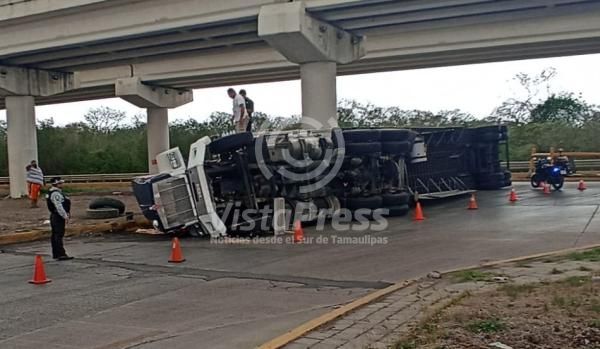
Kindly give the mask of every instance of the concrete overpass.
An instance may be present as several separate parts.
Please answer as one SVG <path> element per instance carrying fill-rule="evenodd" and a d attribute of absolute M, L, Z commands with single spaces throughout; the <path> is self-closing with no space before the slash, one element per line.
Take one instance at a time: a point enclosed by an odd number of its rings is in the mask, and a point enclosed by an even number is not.
<path fill-rule="evenodd" d="M 168 109 L 192 101 L 191 89 L 302 78 L 303 115 L 323 121 L 335 116 L 335 74 L 353 74 L 428 67 L 600 52 L 600 0 L 311 0 L 295 1 L 273 0 L 170 0 L 166 6 L 163 0 L 0 0 L 0 97 L 0 108 L 7 108 L 9 128 L 9 154 L 12 197 L 24 194 L 23 167 L 26 162 L 37 157 L 34 105 L 67 102 L 118 96 L 148 110 L 150 167 L 154 155 L 168 147 Z"/>

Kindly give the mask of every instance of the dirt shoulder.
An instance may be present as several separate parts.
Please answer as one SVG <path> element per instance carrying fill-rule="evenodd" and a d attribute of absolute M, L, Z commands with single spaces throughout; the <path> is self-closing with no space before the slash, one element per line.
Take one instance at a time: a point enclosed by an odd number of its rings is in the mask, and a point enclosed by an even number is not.
<path fill-rule="evenodd" d="M 507 281 L 491 290 L 483 291 L 467 291 L 453 302 L 420 321 L 408 334 L 394 345 L 394 349 L 477 348 L 542 348 L 585 349 L 600 348 L 600 283 L 595 275 L 600 272 L 600 248 L 586 252 L 573 254 L 561 259 L 537 261 L 529 264 L 522 263 L 503 268 L 459 273 L 453 276 L 460 281 L 497 282 L 501 280 Z"/>
<path fill-rule="evenodd" d="M 25 231 L 41 229 L 50 229 L 48 220 L 49 214 L 44 200 L 39 201 L 39 208 L 29 208 L 29 201 L 25 199 L 0 199 L 0 235 L 16 233 Z M 136 213 L 141 213 L 134 196 L 129 193 L 124 193 L 120 195 L 105 195 L 110 193 L 110 191 L 104 190 L 96 194 L 86 194 L 74 193 L 70 195 L 72 202 L 72 220 L 69 226 L 85 225 L 106 222 L 105 220 L 95 220 L 87 219 L 85 213 L 90 201 L 98 197 L 104 196 L 114 198 L 123 201 L 126 206 L 126 211 L 130 211 Z"/>
<path fill-rule="evenodd" d="M 600 248 L 597 248 L 556 257 L 508 263 L 482 268 L 443 274 L 432 272 L 427 277 L 408 283 L 402 288 L 301 336 L 287 345 L 287 349 L 311 348 L 436 349 L 494 348 L 499 349 L 600 349 Z"/>

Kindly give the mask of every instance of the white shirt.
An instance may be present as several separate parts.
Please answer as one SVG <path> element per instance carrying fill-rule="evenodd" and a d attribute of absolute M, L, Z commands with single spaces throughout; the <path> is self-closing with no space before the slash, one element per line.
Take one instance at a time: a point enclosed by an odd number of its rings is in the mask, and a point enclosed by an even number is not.
<path fill-rule="evenodd" d="M 233 110 L 234 122 L 238 122 L 242 117 L 246 116 L 245 105 L 245 100 L 243 96 L 239 94 L 235 94 L 237 95 L 233 98 Z M 242 107 L 244 107 L 244 115 L 242 115 Z"/>

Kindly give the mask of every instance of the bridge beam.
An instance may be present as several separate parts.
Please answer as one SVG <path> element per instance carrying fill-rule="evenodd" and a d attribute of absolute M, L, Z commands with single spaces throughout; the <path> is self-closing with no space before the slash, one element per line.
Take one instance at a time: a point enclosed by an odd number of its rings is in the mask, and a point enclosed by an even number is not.
<path fill-rule="evenodd" d="M 115 92 L 117 96 L 141 108 L 147 108 L 147 133 L 148 155 L 148 165 L 149 173 L 157 173 L 158 169 L 156 161 L 156 155 L 169 149 L 170 145 L 168 119 L 168 110 L 188 103 L 193 101 L 193 91 L 189 90 L 181 90 L 164 87 L 144 85 L 139 77 L 132 77 L 117 80 L 115 86 Z"/>
<path fill-rule="evenodd" d="M 32 160 L 38 160 L 36 119 L 35 114 L 35 97 L 45 97 L 66 92 L 77 88 L 74 73 L 69 73 L 0 65 L 0 97 L 4 97 L 7 111 L 7 138 L 10 186 L 10 196 L 15 199 L 27 195 L 26 172 L 25 167 Z"/>
<path fill-rule="evenodd" d="M 0 65 L 0 96 L 38 96 L 43 97 L 50 96 L 66 92 L 77 88 L 75 76 L 73 73 L 69 73 L 36 69 Z"/>
<path fill-rule="evenodd" d="M 142 83 L 140 77 L 129 77 L 131 78 L 117 79 L 115 86 L 115 95 L 141 108 L 174 108 L 188 103 L 193 101 L 193 92 L 190 90 L 180 90 L 171 88 L 147 85 Z"/>
<path fill-rule="evenodd" d="M 305 128 L 321 129 L 337 127 L 337 117 L 336 76 L 337 64 L 346 64 L 356 61 L 366 54 L 364 39 L 311 16 L 307 13 L 304 2 L 298 1 L 263 6 L 259 12 L 258 23 L 258 35 L 290 61 L 300 65 L 302 92 L 302 123 Z"/>

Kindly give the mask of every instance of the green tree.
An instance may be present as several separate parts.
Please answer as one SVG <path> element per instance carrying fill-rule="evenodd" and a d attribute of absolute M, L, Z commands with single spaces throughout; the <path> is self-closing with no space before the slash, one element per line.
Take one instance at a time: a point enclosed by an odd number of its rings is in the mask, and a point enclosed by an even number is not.
<path fill-rule="evenodd" d="M 544 101 L 534 106 L 531 112 L 531 122 L 539 123 L 548 122 L 563 122 L 572 125 L 581 125 L 585 122 L 594 118 L 595 112 L 594 107 L 588 104 L 582 99 L 581 95 L 576 96 L 572 93 L 564 93 L 558 94 L 553 94 Z"/>
<path fill-rule="evenodd" d="M 95 131 L 105 133 L 109 133 L 117 129 L 127 117 L 125 112 L 110 108 L 111 107 L 101 106 L 103 107 L 89 109 L 87 113 L 84 115 L 84 119 L 88 126 Z"/>
<path fill-rule="evenodd" d="M 523 73 L 517 74 L 512 80 L 516 80 L 524 91 L 524 98 L 519 99 L 515 98 L 510 98 L 503 102 L 500 106 L 496 108 L 492 114 L 492 119 L 517 123 L 526 123 L 530 121 L 531 113 L 540 101 L 540 93 L 544 91 L 549 94 L 550 86 L 549 81 L 556 76 L 556 69 L 551 67 L 543 70 L 540 74 L 533 76 Z"/>

